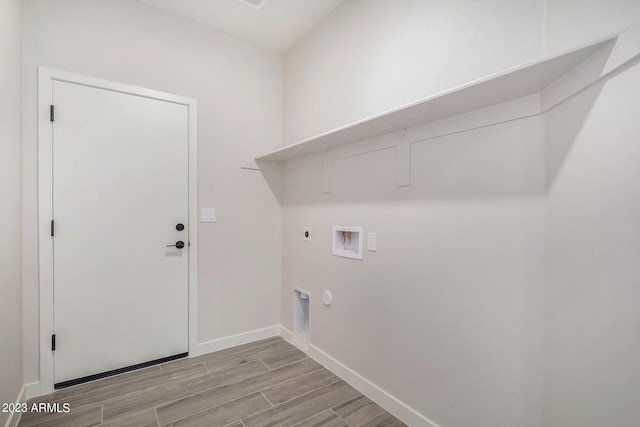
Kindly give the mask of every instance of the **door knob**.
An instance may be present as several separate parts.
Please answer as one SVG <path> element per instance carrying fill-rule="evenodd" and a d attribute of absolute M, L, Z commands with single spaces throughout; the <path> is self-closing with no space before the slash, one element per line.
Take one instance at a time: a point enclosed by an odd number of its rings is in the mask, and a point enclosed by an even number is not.
<path fill-rule="evenodd" d="M 166 247 L 175 247 L 179 249 L 180 249 L 184 248 L 185 244 L 183 241 L 177 241 L 175 244 L 171 245 L 166 245 Z"/>

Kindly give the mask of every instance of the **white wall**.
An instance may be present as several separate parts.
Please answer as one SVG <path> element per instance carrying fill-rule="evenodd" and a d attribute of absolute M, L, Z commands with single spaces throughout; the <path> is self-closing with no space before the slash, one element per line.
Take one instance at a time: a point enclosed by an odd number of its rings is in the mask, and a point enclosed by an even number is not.
<path fill-rule="evenodd" d="M 637 425 L 640 369 L 637 308 L 640 244 L 638 191 L 637 103 L 638 65 L 603 85 L 597 85 L 543 116 L 413 145 L 412 188 L 396 188 L 394 148 L 331 162 L 333 194 L 321 194 L 322 166 L 293 162 L 285 176 L 284 222 L 283 325 L 291 327 L 293 285 L 311 290 L 311 340 L 314 345 L 442 426 L 579 426 L 612 425 L 623 427 Z M 548 52 L 569 48 L 621 30 L 640 21 L 640 2 L 633 0 L 557 0 L 505 2 L 346 1 L 284 56 L 284 144 L 291 143 L 373 115 L 539 55 L 543 47 Z M 378 253 L 366 252 L 362 262 L 330 256 L 330 225 L 361 225 L 378 233 Z M 326 309 L 319 300 L 323 289 L 332 290 L 335 304 Z M 300 239 L 302 226 L 313 226 L 315 240 L 310 244 Z"/>
<path fill-rule="evenodd" d="M 537 426 L 541 425 L 543 288 L 544 284 L 544 185 L 543 125 L 539 116 L 412 145 L 412 187 L 397 188 L 395 148 L 331 162 L 333 193 L 321 194 L 321 165 L 290 169 L 285 175 L 282 324 L 291 329 L 293 285 L 311 291 L 311 343 L 441 426 Z M 284 144 L 290 143 L 416 100 L 538 56 L 542 50 L 543 1 L 433 1 L 347 0 L 284 55 Z M 363 262 L 334 257 L 330 254 L 331 225 L 360 225 L 378 233 L 378 252 L 366 252 Z M 319 295 L 326 288 L 335 294 L 332 308 L 322 306 Z M 312 244 L 301 240 L 302 226 L 311 226 L 315 232 Z"/>
<path fill-rule="evenodd" d="M 299 42 L 284 54 L 284 143 L 288 144 L 405 104 L 523 62 L 539 55 L 542 49 L 543 0 L 537 0 L 428 0 L 346 0 Z"/>
<path fill-rule="evenodd" d="M 37 69 L 39 65 L 196 98 L 199 102 L 198 132 L 199 206 L 217 208 L 217 223 L 199 225 L 199 341 L 203 342 L 269 326 L 279 324 L 281 271 L 281 208 L 273 189 L 279 190 L 278 177 L 273 177 L 271 187 L 258 172 L 240 170 L 239 159 L 280 146 L 281 140 L 282 57 L 230 36 L 132 0 L 26 0 L 24 81 L 25 89 L 25 224 L 24 310 L 26 382 L 38 380 L 37 190 L 36 87 Z"/>
<path fill-rule="evenodd" d="M 2 227 L 0 233 L 0 340 L 2 349 L 0 351 L 0 402 L 15 402 L 22 386 L 22 298 L 21 273 L 22 235 L 21 231 L 22 215 L 21 197 L 22 185 L 22 6 L 22 0 L 0 1 L 0 71 L 0 180 L 0 223 Z M 0 425 L 4 425 L 9 413 L 0 413 Z"/>
<path fill-rule="evenodd" d="M 604 84 L 598 84 L 548 113 L 546 118 L 548 167 L 547 285 L 545 299 L 545 426 L 579 427 L 590 426 L 606 426 L 627 427 L 637 426 L 640 418 L 640 312 L 638 305 L 640 298 L 640 156 L 638 112 L 640 108 L 640 65 L 637 64 Z"/>
<path fill-rule="evenodd" d="M 640 21 L 640 1 L 636 0 L 545 0 L 546 4 L 545 21 L 545 51 L 553 52 L 572 47 L 589 41 L 598 38 L 621 32 L 629 26 Z"/>
<path fill-rule="evenodd" d="M 544 425 L 568 427 L 609 425 L 619 427 L 637 426 L 640 415 L 638 400 L 640 393 L 640 363 L 636 356 L 640 351 L 640 316 L 637 305 L 639 297 L 640 257 L 640 195 L 636 189 L 640 180 L 637 113 L 639 109 L 640 67 L 636 65 L 608 82 L 591 88 L 548 113 L 546 118 L 548 182 L 547 281 L 545 300 L 545 362 Z M 633 0 L 548 0 L 546 14 L 546 51 L 554 51 L 622 30 L 640 21 L 640 2 Z"/>
<path fill-rule="evenodd" d="M 543 122 L 539 116 L 412 144 L 411 188 L 397 187 L 396 148 L 375 149 L 381 142 L 397 140 L 394 134 L 359 144 L 366 153 L 331 161 L 332 194 L 322 194 L 322 164 L 300 167 L 289 163 L 285 178 L 284 216 L 283 325 L 292 328 L 294 285 L 311 292 L 310 324 L 312 344 L 441 426 L 540 426 L 542 375 L 542 330 L 544 270 L 544 153 Z M 332 225 L 363 226 L 366 232 L 377 232 L 378 252 L 365 252 L 362 262 L 331 255 L 331 229 Z M 328 288 L 335 298 L 329 309 L 321 303 L 321 293 Z M 313 242 L 302 241 L 302 227 L 312 226 Z"/>

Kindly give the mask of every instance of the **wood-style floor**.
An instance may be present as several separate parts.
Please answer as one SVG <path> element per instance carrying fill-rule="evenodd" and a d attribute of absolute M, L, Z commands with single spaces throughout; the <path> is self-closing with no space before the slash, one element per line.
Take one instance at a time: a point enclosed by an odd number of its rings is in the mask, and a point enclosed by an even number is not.
<path fill-rule="evenodd" d="M 189 359 L 183 359 L 72 387 L 30 400 L 28 406 L 38 402 L 70 404 L 70 413 L 24 413 L 18 426 L 136 426 L 219 426 L 240 427 L 269 426 L 298 426 L 302 427 L 323 426 L 335 427 L 342 426 L 405 426 L 401 422 L 296 348 L 279 337 L 264 340 Z"/>

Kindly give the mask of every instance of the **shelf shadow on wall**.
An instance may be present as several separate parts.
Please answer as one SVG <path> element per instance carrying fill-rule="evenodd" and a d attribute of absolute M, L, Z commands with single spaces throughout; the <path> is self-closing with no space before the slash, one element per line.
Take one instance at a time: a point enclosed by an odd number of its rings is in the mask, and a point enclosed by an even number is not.
<path fill-rule="evenodd" d="M 608 76 L 603 80 L 599 80 L 606 67 L 616 44 L 611 44 L 607 49 L 606 55 L 598 56 L 599 60 L 590 64 L 589 68 L 582 71 L 582 77 L 594 82 L 570 96 L 560 103 L 544 113 L 545 125 L 545 157 L 547 190 L 552 188 L 567 158 L 570 154 L 573 146 L 580 135 L 602 90 L 609 79 L 614 77 L 633 64 L 626 66 Z"/>
<path fill-rule="evenodd" d="M 257 161 L 256 162 L 259 171 L 269 187 L 273 195 L 281 206 L 283 202 L 283 175 L 281 165 L 275 164 L 273 162 Z"/>
<path fill-rule="evenodd" d="M 516 198 L 543 197 L 545 193 L 544 142 L 542 117 L 533 117 L 424 141 L 412 144 L 411 186 L 400 188 L 397 184 L 397 147 L 392 147 L 330 161 L 331 193 L 322 193 L 323 165 L 318 163 L 286 171 L 283 188 L 285 205 L 352 204 L 400 203 L 445 200 L 511 199 Z M 392 142 L 394 135 L 382 136 Z"/>

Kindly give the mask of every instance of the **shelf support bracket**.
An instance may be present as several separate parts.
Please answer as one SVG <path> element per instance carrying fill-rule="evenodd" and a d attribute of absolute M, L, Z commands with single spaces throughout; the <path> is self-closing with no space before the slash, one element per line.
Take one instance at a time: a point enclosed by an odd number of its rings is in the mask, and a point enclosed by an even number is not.
<path fill-rule="evenodd" d="M 406 129 L 399 130 L 401 139 L 398 148 L 398 187 L 406 187 L 411 185 L 411 142 L 407 140 L 406 133 Z"/>
<path fill-rule="evenodd" d="M 324 151 L 323 156 L 323 193 L 331 193 L 330 169 L 328 151 Z"/>
<path fill-rule="evenodd" d="M 377 121 L 375 121 L 376 124 L 382 127 L 398 132 L 400 136 L 400 141 L 398 145 L 398 178 L 397 185 L 400 187 L 406 187 L 411 185 L 410 179 L 411 155 L 411 142 L 407 140 L 406 133 L 406 128 L 400 129 L 393 127 Z"/>

